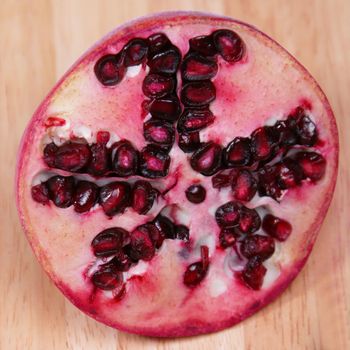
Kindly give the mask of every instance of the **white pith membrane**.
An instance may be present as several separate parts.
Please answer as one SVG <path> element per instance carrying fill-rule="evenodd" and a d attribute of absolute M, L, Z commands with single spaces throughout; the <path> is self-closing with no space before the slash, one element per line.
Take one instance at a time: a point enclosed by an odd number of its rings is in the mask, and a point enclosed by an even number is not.
<path fill-rule="evenodd" d="M 18 205 L 28 238 L 42 264 L 58 286 L 80 309 L 99 320 L 117 328 L 146 335 L 177 336 L 209 332 L 229 326 L 247 317 L 279 294 L 297 273 L 308 255 L 328 206 L 334 186 L 337 161 L 337 139 L 334 119 L 326 99 L 308 73 L 275 43 L 252 28 L 227 19 L 181 15 L 181 23 L 178 16 L 160 17 L 161 21 L 141 20 L 132 26 L 113 33 L 106 40 L 83 57 L 39 108 L 29 126 L 23 139 L 17 176 L 18 188 Z M 48 169 L 42 158 L 43 146 L 53 140 L 57 144 L 61 144 L 73 135 L 85 138 L 89 143 L 94 142 L 98 131 L 107 130 L 112 134 L 110 144 L 121 139 L 128 139 L 139 151 L 145 145 L 141 104 L 145 97 L 142 92 L 142 82 L 148 70 L 141 66 L 129 68 L 123 80 L 117 86 L 105 87 L 97 81 L 93 68 L 96 61 L 105 54 L 119 52 L 130 39 L 136 37 L 145 38 L 156 32 L 164 32 L 183 55 L 187 52 L 189 39 L 196 36 L 209 34 L 217 29 L 230 29 L 239 34 L 246 46 L 247 54 L 242 62 L 231 65 L 218 56 L 218 73 L 212 80 L 216 88 L 216 99 L 210 105 L 210 109 L 216 117 L 215 122 L 201 132 L 201 141 L 211 140 L 225 146 L 236 136 L 248 136 L 259 127 L 270 124 L 273 119 L 285 119 L 290 111 L 307 101 L 311 103 L 310 115 L 315 123 L 322 143 L 312 149 L 323 155 L 327 162 L 325 176 L 315 184 L 305 180 L 300 187 L 287 190 L 279 204 L 270 197 L 256 197 L 245 205 L 250 208 L 259 208 L 259 213 L 268 212 L 292 223 L 293 231 L 285 243 L 276 242 L 275 254 L 263 264 L 267 269 L 261 291 L 250 290 L 235 274 L 241 271 L 246 261 L 240 260 L 233 249 L 217 249 L 220 229 L 214 217 L 217 207 L 233 199 L 229 189 L 216 190 L 212 188 L 211 178 L 192 171 L 188 160 L 191 155 L 181 152 L 176 141 L 170 153 L 171 161 L 169 174 L 165 179 L 149 180 L 156 189 L 163 190 L 178 180 L 176 186 L 145 215 L 140 215 L 130 209 L 109 219 L 97 204 L 89 213 L 77 214 L 72 207 L 63 209 L 34 202 L 31 196 L 31 186 L 44 180 L 51 174 L 70 174 L 56 169 Z M 137 226 L 152 220 L 167 204 L 176 208 L 165 213 L 176 223 L 188 225 L 192 244 L 191 250 L 181 240 L 166 240 L 150 262 L 140 262 L 125 273 L 126 293 L 122 300 L 115 301 L 111 292 L 99 291 L 91 298 L 94 288 L 89 277 L 103 260 L 94 258 L 90 245 L 94 237 L 104 229 L 116 226 L 131 231 Z M 188 265 L 199 260 L 201 245 L 208 245 L 210 262 L 208 274 L 196 288 L 189 288 L 183 285 L 183 275 Z M 196 181 L 206 188 L 206 201 L 196 205 L 186 199 L 185 190 Z M 51 117 L 64 118 L 65 125 L 46 128 L 44 123 Z M 99 185 L 121 179 L 109 178 L 96 181 Z M 77 178 L 94 178 L 79 174 Z M 136 178 L 127 178 L 131 184 Z M 261 229 L 256 234 L 265 234 Z"/>

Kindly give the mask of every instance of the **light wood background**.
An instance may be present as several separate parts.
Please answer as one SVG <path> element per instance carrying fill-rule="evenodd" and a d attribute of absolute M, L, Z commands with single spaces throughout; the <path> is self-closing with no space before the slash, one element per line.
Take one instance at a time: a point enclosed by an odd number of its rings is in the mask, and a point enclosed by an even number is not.
<path fill-rule="evenodd" d="M 225 0 L 112 1 L 64 0 L 42 1 L 38 0 L 14 1 L 0 0 L 0 7 L 0 194 L 0 350 L 40 350 L 85 349 L 103 350 L 148 349 L 170 350 L 273 349 L 350 349 L 350 117 L 350 0 L 241 1 Z M 158 11 L 175 9 L 200 10 L 228 15 L 253 24 L 277 40 L 301 61 L 320 83 L 333 106 L 340 132 L 341 151 L 339 176 L 335 196 L 315 247 L 306 267 L 288 290 L 275 302 L 238 326 L 216 334 L 184 339 L 161 340 L 141 337 L 116 331 L 98 323 L 82 314 L 66 300 L 47 278 L 34 257 L 20 227 L 15 206 L 13 187 L 16 153 L 21 134 L 33 111 L 56 81 L 79 56 L 98 39 L 114 27 L 134 17 Z"/>

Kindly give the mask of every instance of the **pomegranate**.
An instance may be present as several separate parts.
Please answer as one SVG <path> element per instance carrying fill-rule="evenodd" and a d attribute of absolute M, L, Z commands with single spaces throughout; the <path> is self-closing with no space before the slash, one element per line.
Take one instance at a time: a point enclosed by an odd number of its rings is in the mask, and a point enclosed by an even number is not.
<path fill-rule="evenodd" d="M 85 313 L 110 326 L 130 332 L 152 336 L 185 336 L 216 331 L 233 325 L 253 314 L 278 296 L 296 276 L 307 260 L 330 202 L 336 180 L 338 156 L 337 129 L 330 105 L 318 85 L 306 70 L 278 44 L 253 27 L 231 19 L 186 12 L 162 14 L 140 19 L 115 30 L 86 53 L 57 84 L 37 110 L 25 131 L 19 151 L 16 181 L 18 210 L 27 237 L 43 267 L 62 292 Z"/>

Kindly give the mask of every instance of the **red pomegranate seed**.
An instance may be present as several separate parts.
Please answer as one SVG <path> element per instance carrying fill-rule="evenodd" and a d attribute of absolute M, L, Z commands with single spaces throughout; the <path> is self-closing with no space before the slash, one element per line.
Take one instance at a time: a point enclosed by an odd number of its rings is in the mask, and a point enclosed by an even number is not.
<path fill-rule="evenodd" d="M 285 220 L 279 218 L 270 214 L 268 214 L 264 217 L 262 225 L 263 230 L 271 236 L 275 238 L 280 241 L 284 241 L 288 238 L 292 231 L 292 227 L 290 223 Z"/>
<path fill-rule="evenodd" d="M 216 98 L 216 90 L 214 84 L 209 80 L 205 81 L 193 82 L 188 83 L 184 85 L 181 91 L 181 100 L 184 105 L 188 107 L 198 107 L 207 105 L 211 102 Z"/>
<path fill-rule="evenodd" d="M 172 122 L 176 121 L 181 113 L 181 109 L 179 100 L 178 100 L 177 96 L 172 96 L 154 100 L 148 105 L 149 112 L 154 118 L 168 121 Z"/>
<path fill-rule="evenodd" d="M 130 249 L 128 253 L 130 257 L 134 260 L 143 260 L 148 261 L 152 259 L 155 253 L 155 249 L 151 240 L 147 226 L 141 225 L 136 228 L 131 234 Z"/>
<path fill-rule="evenodd" d="M 198 262 L 192 264 L 188 266 L 184 274 L 184 278 L 183 280 L 185 285 L 189 287 L 194 287 L 200 283 L 201 283 L 207 273 L 209 265 L 209 251 L 207 246 L 201 246 L 201 256 L 202 260 Z"/>
<path fill-rule="evenodd" d="M 31 193 L 32 197 L 35 201 L 44 205 L 49 203 L 49 192 L 46 183 L 41 183 L 37 185 L 36 185 L 31 188 Z"/>
<path fill-rule="evenodd" d="M 149 235 L 155 247 L 155 248 L 159 249 L 162 245 L 165 238 L 166 238 L 164 232 L 158 229 L 154 223 L 147 223 L 143 225 L 147 228 L 148 232 Z"/>
<path fill-rule="evenodd" d="M 253 257 L 255 258 L 250 259 L 244 268 L 242 272 L 242 278 L 246 285 L 254 290 L 258 290 L 262 287 L 263 283 L 264 277 L 267 271 L 266 267 L 262 264 L 261 260 L 257 257 Z"/>
<path fill-rule="evenodd" d="M 114 265 L 115 269 L 122 272 L 125 272 L 129 270 L 133 263 L 129 257 L 122 251 L 117 251 L 115 255 L 111 261 L 109 262 Z"/>
<path fill-rule="evenodd" d="M 176 85 L 176 80 L 172 77 L 166 76 L 158 74 L 150 74 L 145 77 L 143 83 L 142 88 L 144 95 L 150 98 L 160 98 L 172 93 Z"/>
<path fill-rule="evenodd" d="M 183 225 L 177 225 L 175 228 L 175 233 L 176 239 L 183 240 L 183 241 L 188 242 L 189 240 L 189 230 L 187 226 Z"/>
<path fill-rule="evenodd" d="M 254 196 L 257 190 L 257 184 L 255 179 L 252 174 L 249 170 L 241 170 L 233 180 L 231 185 L 234 198 L 237 200 L 244 201 L 250 201 Z"/>
<path fill-rule="evenodd" d="M 236 242 L 237 237 L 236 239 L 237 234 L 235 230 L 236 229 L 229 228 L 225 228 L 221 230 L 219 237 L 219 242 L 221 247 L 225 249 L 229 247 L 234 246 Z"/>
<path fill-rule="evenodd" d="M 177 124 L 177 128 L 179 132 L 191 132 L 198 131 L 210 125 L 214 122 L 215 118 L 212 112 L 208 109 L 185 109 L 179 119 Z"/>
<path fill-rule="evenodd" d="M 252 152 L 254 159 L 259 161 L 264 160 L 270 157 L 275 153 L 277 146 L 274 138 L 273 131 L 271 127 L 265 127 L 267 126 L 256 129 L 251 136 L 251 144 Z"/>
<path fill-rule="evenodd" d="M 46 145 L 43 151 L 43 157 L 44 161 L 49 167 L 54 168 L 55 166 L 55 156 L 58 149 L 58 145 L 57 147 L 54 143 L 50 143 Z"/>
<path fill-rule="evenodd" d="M 111 264 L 106 264 L 106 266 L 102 265 L 99 270 L 94 273 L 92 277 L 92 283 L 98 288 L 104 290 L 111 290 L 115 289 L 119 287 L 123 284 L 123 278 L 122 273 L 113 268 Z"/>
<path fill-rule="evenodd" d="M 198 53 L 203 56 L 208 57 L 214 56 L 217 52 L 212 39 L 212 36 L 199 36 L 189 39 L 190 51 Z"/>
<path fill-rule="evenodd" d="M 131 198 L 131 205 L 134 210 L 139 214 L 144 215 L 150 210 L 153 205 L 156 196 L 156 192 L 152 187 L 147 181 L 139 180 L 134 185 L 132 191 Z"/>
<path fill-rule="evenodd" d="M 250 138 L 241 137 L 237 137 L 232 140 L 224 150 L 223 155 L 223 160 L 226 166 L 229 167 L 246 166 L 251 164 L 252 157 L 251 150 L 251 145 Z"/>
<path fill-rule="evenodd" d="M 54 165 L 56 168 L 68 171 L 78 171 L 83 169 L 90 161 L 91 157 L 91 153 L 90 149 L 88 145 L 84 143 L 67 142 L 59 147 L 55 153 Z"/>
<path fill-rule="evenodd" d="M 107 144 L 110 139 L 110 133 L 107 131 L 98 131 L 96 136 L 96 140 L 98 144 Z"/>
<path fill-rule="evenodd" d="M 295 157 L 296 160 L 299 164 L 303 171 L 304 175 L 313 181 L 318 181 L 324 176 L 326 168 L 326 161 L 323 156 L 317 153 L 313 152 L 298 152 Z"/>
<path fill-rule="evenodd" d="M 295 118 L 281 121 L 277 121 L 274 126 L 275 133 L 278 135 L 278 141 L 280 145 L 289 147 L 297 144 L 298 142 L 297 136 L 295 128 Z"/>
<path fill-rule="evenodd" d="M 256 256 L 263 260 L 270 258 L 273 254 L 275 250 L 275 245 L 273 237 L 258 235 L 253 235 L 251 236 L 247 236 L 243 241 L 241 247 L 241 251 L 242 255 L 249 259 Z"/>
<path fill-rule="evenodd" d="M 140 64 L 146 59 L 148 50 L 148 44 L 147 40 L 139 38 L 134 38 L 127 43 L 124 48 L 125 54 L 125 65 L 126 67 Z"/>
<path fill-rule="evenodd" d="M 237 226 L 240 216 L 241 207 L 238 203 L 231 201 L 232 202 L 228 202 L 221 206 L 216 210 L 215 217 L 216 221 L 221 228 L 225 228 Z"/>
<path fill-rule="evenodd" d="M 170 146 L 174 143 L 175 139 L 175 131 L 173 125 L 164 121 L 159 120 L 155 120 L 149 119 L 144 125 L 144 136 L 147 141 L 162 146 Z"/>
<path fill-rule="evenodd" d="M 190 153 L 194 151 L 199 148 L 200 144 L 200 137 L 199 132 L 193 132 L 189 133 L 183 132 L 179 134 L 179 138 L 178 143 L 179 147 L 182 151 L 186 153 Z"/>
<path fill-rule="evenodd" d="M 130 142 L 126 140 L 121 140 L 121 141 L 114 143 L 111 148 L 112 164 L 112 169 L 116 176 L 123 177 L 134 175 L 137 173 L 138 159 L 138 153 Z"/>
<path fill-rule="evenodd" d="M 49 196 L 56 206 L 60 208 L 67 208 L 73 204 L 74 186 L 74 177 L 65 177 L 57 175 L 58 176 L 51 177 L 47 182 L 49 192 Z"/>
<path fill-rule="evenodd" d="M 125 230 L 119 227 L 113 227 L 104 230 L 97 235 L 93 240 L 91 245 L 93 252 L 96 257 L 107 257 L 115 255 L 117 252 L 121 251 L 122 248 L 130 243 L 130 237 L 129 233 Z"/>
<path fill-rule="evenodd" d="M 201 185 L 192 185 L 188 187 L 185 192 L 186 198 L 192 203 L 197 204 L 201 203 L 205 200 L 206 196 L 206 192 L 205 188 Z"/>
<path fill-rule="evenodd" d="M 87 212 L 88 211 L 94 206 L 97 201 L 98 197 L 98 186 L 91 182 L 87 181 L 79 181 L 77 184 L 74 194 L 74 210 L 79 213 Z"/>
<path fill-rule="evenodd" d="M 308 146 L 312 146 L 316 144 L 318 138 L 318 134 L 316 126 L 312 120 L 306 115 L 303 113 L 298 115 L 296 123 L 296 133 L 298 136 L 298 143 L 302 145 Z"/>
<path fill-rule="evenodd" d="M 155 227 L 159 230 L 162 236 L 169 239 L 175 239 L 176 237 L 175 227 L 172 221 L 168 218 L 160 214 L 155 218 L 154 222 Z"/>
<path fill-rule="evenodd" d="M 149 55 L 151 57 L 155 54 L 165 50 L 170 47 L 171 43 L 167 36 L 165 34 L 161 33 L 155 33 L 148 37 Z"/>
<path fill-rule="evenodd" d="M 160 73 L 173 75 L 177 72 L 181 58 L 181 54 L 179 50 L 174 46 L 173 46 L 168 49 L 159 53 L 155 54 L 152 58 L 148 60 L 148 64 L 150 68 L 151 73 Z"/>
<path fill-rule="evenodd" d="M 167 176 L 169 169 L 170 163 L 170 159 L 169 155 L 165 151 L 158 147 L 154 145 L 149 145 L 142 149 L 140 156 L 140 165 L 139 169 L 142 176 L 149 178 L 156 178 L 163 177 Z"/>
<path fill-rule="evenodd" d="M 91 160 L 88 166 L 87 171 L 89 173 L 93 175 L 104 175 L 109 169 L 109 156 L 108 151 L 105 143 L 95 143 L 90 146 L 91 156 Z"/>
<path fill-rule="evenodd" d="M 124 212 L 126 208 L 130 203 L 131 192 L 130 185 L 125 182 L 113 182 L 101 187 L 99 195 L 99 202 L 103 209 L 106 215 L 111 216 Z"/>
<path fill-rule="evenodd" d="M 112 86 L 118 84 L 123 78 L 125 74 L 125 68 L 123 64 L 124 59 L 124 55 L 105 55 L 99 59 L 95 65 L 94 70 L 96 76 L 100 83 L 106 86 Z"/>
<path fill-rule="evenodd" d="M 261 220 L 259 215 L 255 209 L 252 209 L 242 206 L 240 213 L 239 224 L 239 228 L 240 232 L 245 233 L 251 233 L 255 232 L 260 228 L 261 224 Z"/>
<path fill-rule="evenodd" d="M 190 81 L 199 81 L 212 79 L 217 73 L 218 69 L 217 63 L 213 60 L 211 60 L 199 55 L 188 55 L 184 60 L 181 66 L 182 79 Z"/>
<path fill-rule="evenodd" d="M 268 166 L 268 165 L 258 170 L 258 191 L 260 196 L 269 196 L 274 199 L 277 200 L 281 197 L 282 193 L 282 191 L 278 185 L 277 183 L 278 173 L 278 167 L 276 166 Z"/>
<path fill-rule="evenodd" d="M 213 188 L 221 189 L 221 188 L 225 187 L 229 187 L 231 184 L 233 179 L 231 175 L 232 174 L 221 172 L 212 177 L 212 184 Z"/>
<path fill-rule="evenodd" d="M 218 53 L 222 56 L 225 61 L 230 62 L 236 62 L 242 59 L 245 52 L 245 46 L 242 40 L 235 32 L 228 30 L 218 30 L 212 33 L 213 39 L 214 44 Z"/>
<path fill-rule="evenodd" d="M 278 174 L 277 181 L 278 186 L 282 189 L 288 189 L 300 185 L 301 181 L 304 178 L 303 173 L 301 168 L 298 164 L 298 163 L 293 160 L 289 158 L 284 158 L 282 162 L 281 162 L 276 165 L 277 167 Z"/>
<path fill-rule="evenodd" d="M 221 165 L 221 158 L 222 150 L 220 145 L 213 142 L 209 142 L 201 145 L 192 155 L 190 162 L 191 166 L 194 170 L 199 172 L 203 175 L 210 176 L 216 173 L 220 169 Z"/>

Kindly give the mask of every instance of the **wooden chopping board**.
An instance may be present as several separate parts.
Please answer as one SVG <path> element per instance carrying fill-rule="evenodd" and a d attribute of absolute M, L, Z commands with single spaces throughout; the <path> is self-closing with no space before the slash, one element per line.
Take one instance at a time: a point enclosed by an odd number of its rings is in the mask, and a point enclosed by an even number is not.
<path fill-rule="evenodd" d="M 350 0 L 245 1 L 215 0 L 100 1 L 76 0 L 53 1 L 37 0 L 1 0 L 0 5 L 0 41 L 1 45 L 0 66 L 0 158 L 1 162 L 0 185 L 1 190 L 0 213 L 1 222 L 0 243 L 0 350 L 82 349 L 107 350 L 116 349 L 151 350 L 282 349 L 350 349 L 350 214 L 350 104 L 349 100 L 350 82 Z M 20 227 L 15 206 L 13 186 L 16 152 L 21 135 L 33 111 L 56 81 L 87 48 L 108 31 L 127 20 L 153 12 L 174 9 L 207 11 L 230 16 L 251 23 L 273 37 L 293 54 L 306 66 L 323 88 L 333 107 L 338 122 L 341 146 L 339 177 L 334 198 L 314 249 L 305 269 L 281 297 L 262 311 L 235 327 L 215 334 L 183 339 L 160 340 L 131 335 L 111 329 L 87 317 L 69 303 L 48 279 L 34 257 Z"/>

